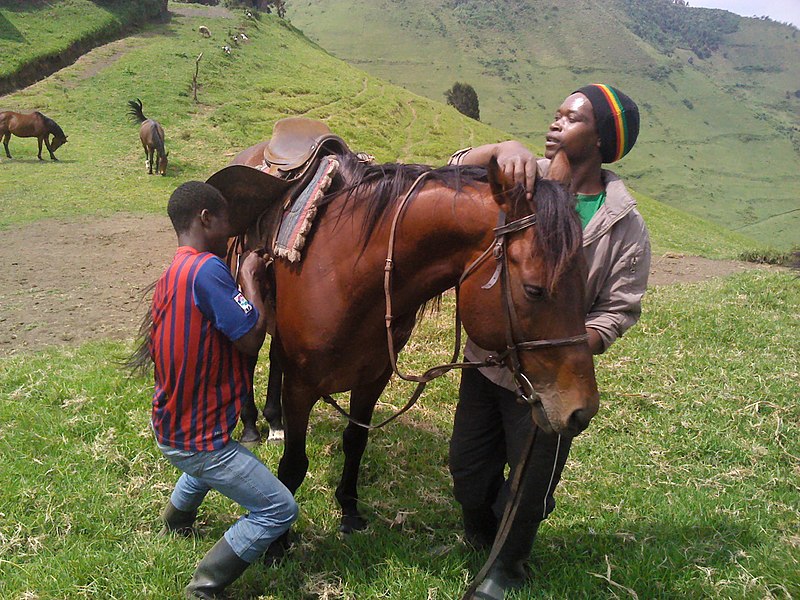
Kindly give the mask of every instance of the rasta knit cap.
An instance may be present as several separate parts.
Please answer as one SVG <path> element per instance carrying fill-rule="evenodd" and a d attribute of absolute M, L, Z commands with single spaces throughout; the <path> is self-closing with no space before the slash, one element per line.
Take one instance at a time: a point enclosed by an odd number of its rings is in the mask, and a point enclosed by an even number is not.
<path fill-rule="evenodd" d="M 589 84 L 572 93 L 580 93 L 586 96 L 592 105 L 600 141 L 600 151 L 603 163 L 612 163 L 624 157 L 634 145 L 639 132 L 639 113 L 638 108 L 634 101 L 618 90 L 610 86 L 602 84 Z"/>

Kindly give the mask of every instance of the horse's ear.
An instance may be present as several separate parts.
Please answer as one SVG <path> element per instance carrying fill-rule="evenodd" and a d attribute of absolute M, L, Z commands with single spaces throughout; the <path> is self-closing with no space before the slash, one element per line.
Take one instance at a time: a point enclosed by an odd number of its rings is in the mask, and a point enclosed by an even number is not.
<path fill-rule="evenodd" d="M 496 158 L 492 156 L 487 167 L 487 172 L 488 180 L 492 194 L 496 202 L 502 207 L 508 202 L 508 191 L 513 185 L 513 181 L 508 181 L 499 166 Z"/>
<path fill-rule="evenodd" d="M 569 160 L 566 154 L 563 150 L 559 150 L 552 159 L 547 174 L 546 179 L 561 182 L 568 190 L 570 186 L 572 178 L 571 167 Z"/>
<path fill-rule="evenodd" d="M 512 192 L 517 185 L 513 178 L 508 177 L 499 166 L 495 157 L 492 157 L 487 166 L 487 172 L 488 180 L 492 194 L 496 203 L 507 213 L 513 208 L 509 204 L 515 196 Z M 522 188 L 520 183 L 520 190 Z"/>

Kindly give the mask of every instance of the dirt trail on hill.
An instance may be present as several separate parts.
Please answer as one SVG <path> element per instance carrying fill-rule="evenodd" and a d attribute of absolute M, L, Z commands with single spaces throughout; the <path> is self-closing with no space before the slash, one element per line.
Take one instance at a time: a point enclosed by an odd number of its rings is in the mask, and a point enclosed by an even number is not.
<path fill-rule="evenodd" d="M 147 306 L 140 300 L 149 285 L 155 281 L 169 262 L 176 246 L 175 236 L 166 216 L 119 214 L 108 218 L 52 219 L 2 231 L 0 249 L 0 355 L 34 351 L 50 345 L 75 345 L 85 341 L 103 339 L 132 339 Z M 650 280 L 651 285 L 697 282 L 750 269 L 775 269 L 771 267 L 736 261 L 717 261 L 682 255 L 654 256 Z"/>

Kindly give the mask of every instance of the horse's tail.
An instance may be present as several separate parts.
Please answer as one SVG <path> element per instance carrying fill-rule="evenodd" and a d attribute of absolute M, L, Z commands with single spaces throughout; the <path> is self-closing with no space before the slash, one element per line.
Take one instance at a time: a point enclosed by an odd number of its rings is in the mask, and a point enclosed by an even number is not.
<path fill-rule="evenodd" d="M 151 307 L 149 306 L 141 321 L 137 336 L 137 344 L 133 352 L 122 361 L 122 366 L 129 369 L 135 373 L 146 373 L 152 364 L 152 360 L 150 350 L 150 335 L 153 324 L 153 320 Z M 147 296 L 155 289 L 156 281 L 147 287 L 142 293 L 142 299 Z"/>
<path fill-rule="evenodd" d="M 129 109 L 128 113 L 130 117 L 133 121 L 137 123 L 142 123 L 147 119 L 143 113 L 141 100 L 137 98 L 137 100 L 129 100 L 128 103 Z"/>
<path fill-rule="evenodd" d="M 156 125 L 154 129 L 154 134 L 157 153 L 158 151 L 161 157 L 166 155 L 164 134 L 162 134 L 163 128 L 156 121 Z"/>

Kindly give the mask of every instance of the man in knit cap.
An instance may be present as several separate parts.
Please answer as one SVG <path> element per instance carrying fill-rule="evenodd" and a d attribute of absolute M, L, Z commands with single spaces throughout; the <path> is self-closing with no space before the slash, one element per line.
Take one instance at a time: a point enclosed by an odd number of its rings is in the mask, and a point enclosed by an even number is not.
<path fill-rule="evenodd" d="M 559 155 L 559 164 L 569 161 L 570 188 L 576 197 L 576 208 L 583 226 L 583 247 L 588 269 L 585 304 L 587 341 L 594 354 L 601 354 L 639 319 L 650 266 L 650 247 L 647 229 L 632 197 L 616 174 L 602 168 L 602 164 L 614 162 L 626 155 L 634 145 L 639 131 L 638 107 L 628 96 L 608 85 L 596 84 L 584 86 L 564 99 L 546 135 L 544 159 L 538 159 L 519 142 L 509 141 L 456 151 L 449 164 L 487 166 L 493 157 L 506 176 L 526 186 L 531 195 L 537 175 L 547 176 L 553 158 Z M 461 504 L 466 538 L 474 547 L 491 547 L 508 496 L 509 484 L 534 425 L 529 404 L 517 402 L 515 383 L 509 369 L 502 367 L 463 370 L 450 449 L 450 466 L 456 500 Z M 522 587 L 530 575 L 526 565 L 539 525 L 555 508 L 554 492 L 569 453 L 572 439 L 538 430 L 522 488 L 523 495 L 516 517 L 495 565 L 476 593 L 475 598 L 502 599 L 505 589 Z M 468 340 L 464 356 L 471 361 L 483 361 L 490 353 Z M 512 469 L 507 481 L 503 474 L 506 464 Z"/>

